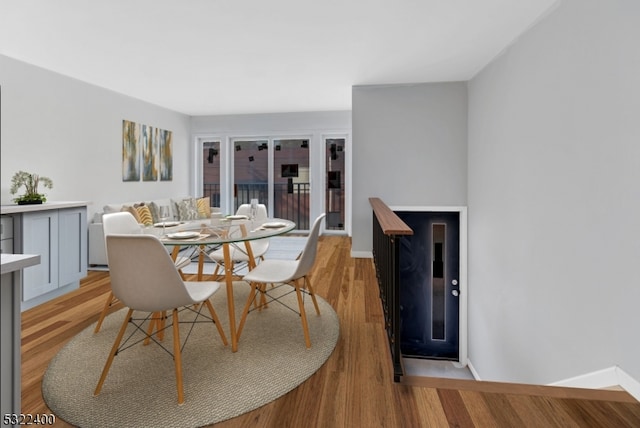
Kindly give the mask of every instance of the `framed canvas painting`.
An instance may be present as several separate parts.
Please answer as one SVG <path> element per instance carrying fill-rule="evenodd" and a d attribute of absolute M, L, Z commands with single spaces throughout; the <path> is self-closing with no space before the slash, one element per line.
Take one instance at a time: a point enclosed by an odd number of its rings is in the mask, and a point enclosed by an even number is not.
<path fill-rule="evenodd" d="M 140 126 L 134 122 L 123 120 L 122 156 L 122 178 L 124 182 L 133 181 L 140 181 L 140 161 L 139 148 Z"/>
<path fill-rule="evenodd" d="M 158 144 L 158 137 L 159 129 L 146 125 L 141 125 L 142 159 L 142 175 L 143 181 L 157 181 L 158 177 L 158 171 L 156 158 L 157 158 L 156 154 L 158 150 L 157 146 Z"/>
<path fill-rule="evenodd" d="M 158 143 L 159 147 L 160 177 L 160 181 L 172 181 L 172 171 L 173 167 L 172 160 L 172 132 L 165 130 L 159 130 L 158 136 L 159 138 Z"/>

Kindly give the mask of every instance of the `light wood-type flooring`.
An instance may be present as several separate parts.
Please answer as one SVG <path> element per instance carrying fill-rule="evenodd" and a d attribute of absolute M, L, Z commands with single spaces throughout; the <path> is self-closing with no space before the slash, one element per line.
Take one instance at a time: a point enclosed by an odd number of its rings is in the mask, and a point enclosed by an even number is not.
<path fill-rule="evenodd" d="M 299 387 L 279 399 L 256 410 L 216 425 L 221 428 L 250 427 L 569 427 L 640 427 L 640 403 L 623 390 L 593 390 L 431 378 L 404 378 L 402 383 L 394 383 L 374 268 L 371 259 L 354 259 L 350 257 L 350 241 L 348 237 L 325 236 L 320 239 L 319 255 L 311 277 L 317 293 L 330 303 L 338 314 L 341 325 L 341 335 L 334 353 L 320 370 Z M 79 290 L 22 313 L 22 413 L 49 413 L 41 395 L 41 380 L 49 362 L 61 347 L 73 336 L 96 321 L 110 287 L 108 272 L 91 272 L 82 282 Z M 58 419 L 56 426 L 70 426 Z"/>

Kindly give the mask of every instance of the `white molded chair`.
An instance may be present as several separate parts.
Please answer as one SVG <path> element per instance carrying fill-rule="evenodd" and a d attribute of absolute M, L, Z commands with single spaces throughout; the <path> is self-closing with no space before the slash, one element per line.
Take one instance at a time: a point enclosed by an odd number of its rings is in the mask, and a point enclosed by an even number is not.
<path fill-rule="evenodd" d="M 233 266 L 230 268 L 233 270 L 235 265 L 240 263 L 247 264 L 249 259 L 244 241 L 230 246 L 229 247 L 230 258 Z M 253 254 L 254 260 L 258 259 L 262 260 L 269 247 L 269 238 L 253 240 L 249 242 Z M 223 249 L 220 247 L 209 253 L 209 256 L 217 265 L 213 274 L 214 279 L 217 275 L 220 267 L 225 263 Z M 266 205 L 259 203 L 255 220 L 257 224 L 264 222 L 268 217 Z M 243 215 L 250 216 L 250 204 L 243 204 L 238 207 L 236 215 Z M 240 233 L 240 231 L 235 231 L 235 233 Z"/>
<path fill-rule="evenodd" d="M 209 281 L 192 282 L 183 280 L 170 256 L 164 246 L 156 236 L 147 234 L 133 235 L 118 235 L 110 234 L 106 236 L 107 248 L 113 294 L 129 309 L 111 350 L 94 393 L 99 395 L 115 355 L 119 354 L 121 341 L 130 322 L 140 331 L 145 332 L 142 326 L 147 320 L 162 326 L 155 334 L 159 335 L 164 329 L 165 311 L 172 311 L 173 345 L 173 355 L 177 388 L 178 403 L 182 404 L 184 400 L 181 357 L 181 346 L 179 332 L 179 307 L 196 312 L 196 322 L 198 317 L 205 316 L 199 312 L 206 306 L 224 344 L 227 345 L 227 340 L 215 311 L 209 299 L 220 288 L 220 283 Z M 153 314 L 141 319 L 133 317 L 134 310 Z M 197 305 L 199 310 L 192 310 L 191 305 Z M 148 328 L 147 338 L 153 328 Z M 126 339 L 123 348 L 127 346 Z"/>
<path fill-rule="evenodd" d="M 142 230 L 141 226 L 136 220 L 132 214 L 128 212 L 118 212 L 103 214 L 103 222 L 104 236 L 112 234 L 133 234 L 135 235 L 142 234 Z M 113 292 L 110 292 L 99 318 L 93 333 L 99 332 L 103 321 L 108 313 L 111 306 L 118 300 L 114 298 Z M 175 261 L 175 265 L 180 270 L 192 263 L 190 259 L 186 257 L 178 256 Z"/>
<path fill-rule="evenodd" d="M 324 212 L 315 220 L 302 253 L 296 260 L 288 260 L 268 259 L 263 261 L 246 275 L 242 278 L 253 286 L 253 290 L 246 303 L 240 323 L 238 337 L 242 329 L 251 305 L 256 298 L 258 294 L 267 295 L 270 299 L 265 303 L 261 303 L 260 308 L 271 301 L 276 301 L 283 304 L 280 300 L 282 296 L 278 297 L 270 296 L 265 284 L 290 284 L 297 295 L 299 314 L 301 318 L 306 347 L 311 348 L 307 319 L 304 307 L 303 293 L 310 295 L 317 314 L 321 315 L 312 286 L 308 276 L 316 260 L 318 238 L 321 224 L 325 217 Z"/>

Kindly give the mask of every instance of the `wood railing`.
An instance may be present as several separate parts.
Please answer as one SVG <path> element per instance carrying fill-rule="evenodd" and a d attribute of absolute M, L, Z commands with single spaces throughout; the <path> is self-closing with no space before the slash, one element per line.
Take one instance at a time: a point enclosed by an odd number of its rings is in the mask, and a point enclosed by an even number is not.
<path fill-rule="evenodd" d="M 413 231 L 379 198 L 370 198 L 369 202 L 373 210 L 373 258 L 380 290 L 380 294 L 385 320 L 385 326 L 390 347 L 394 371 L 394 381 L 398 382 L 403 374 L 401 349 L 400 324 L 400 273 L 399 269 L 400 247 L 400 242 L 403 235 L 412 235 Z"/>

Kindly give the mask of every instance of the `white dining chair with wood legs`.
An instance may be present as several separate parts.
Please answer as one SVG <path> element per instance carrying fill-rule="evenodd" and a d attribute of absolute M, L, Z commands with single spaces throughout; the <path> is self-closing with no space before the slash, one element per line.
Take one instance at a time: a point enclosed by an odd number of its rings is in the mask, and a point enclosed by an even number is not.
<path fill-rule="evenodd" d="M 306 347 L 310 349 L 311 343 L 307 319 L 304 304 L 304 295 L 310 295 L 317 315 L 321 315 L 309 276 L 309 273 L 315 264 L 320 228 L 325 216 L 324 212 L 315 220 L 301 255 L 295 260 L 266 259 L 245 275 L 242 279 L 252 285 L 252 290 L 246 302 L 242 315 L 237 334 L 239 337 L 251 307 L 260 295 L 261 302 L 258 308 L 262 308 L 267 304 L 274 301 L 285 305 L 281 300 L 284 295 L 295 292 L 297 296 L 298 306 L 296 313 L 300 314 Z M 276 296 L 270 293 L 284 285 L 289 285 L 293 287 L 292 291 Z M 273 288 L 266 288 L 269 283 Z"/>
<path fill-rule="evenodd" d="M 207 307 L 212 321 L 217 329 L 224 345 L 228 343 L 218 317 L 209 299 L 220 288 L 220 283 L 212 281 L 183 281 L 174 263 L 164 246 L 155 235 L 116 235 L 106 235 L 107 251 L 111 273 L 111 284 L 114 295 L 129 309 L 126 315 L 109 354 L 93 395 L 98 395 L 102 389 L 115 356 L 127 355 L 118 351 L 129 346 L 126 342 L 120 345 L 129 324 L 133 324 L 136 329 L 148 336 L 149 330 L 142 327 L 147 321 L 152 322 L 151 315 L 141 318 L 134 318 L 134 310 L 151 314 L 164 314 L 171 311 L 171 326 L 173 333 L 173 352 L 165 348 L 173 356 L 178 403 L 184 403 L 184 393 L 182 369 L 181 344 L 179 329 L 179 314 L 182 309 L 196 312 L 195 320 L 189 322 L 197 322 L 199 317 L 205 316 L 201 313 L 203 306 Z M 197 311 L 192 308 L 195 304 L 200 304 Z M 158 345 L 162 346 L 162 342 L 154 340 Z"/>
<path fill-rule="evenodd" d="M 142 226 L 136 220 L 132 214 L 128 212 L 117 212 L 103 215 L 103 227 L 105 239 L 108 234 L 142 234 Z M 98 333 L 106 316 L 109 312 L 110 308 L 117 302 L 112 292 L 110 292 L 104 305 L 93 333 Z M 191 264 L 191 259 L 187 257 L 178 256 L 174 262 L 180 273 L 183 278 L 182 269 Z M 107 262 L 108 264 L 108 255 Z"/>

